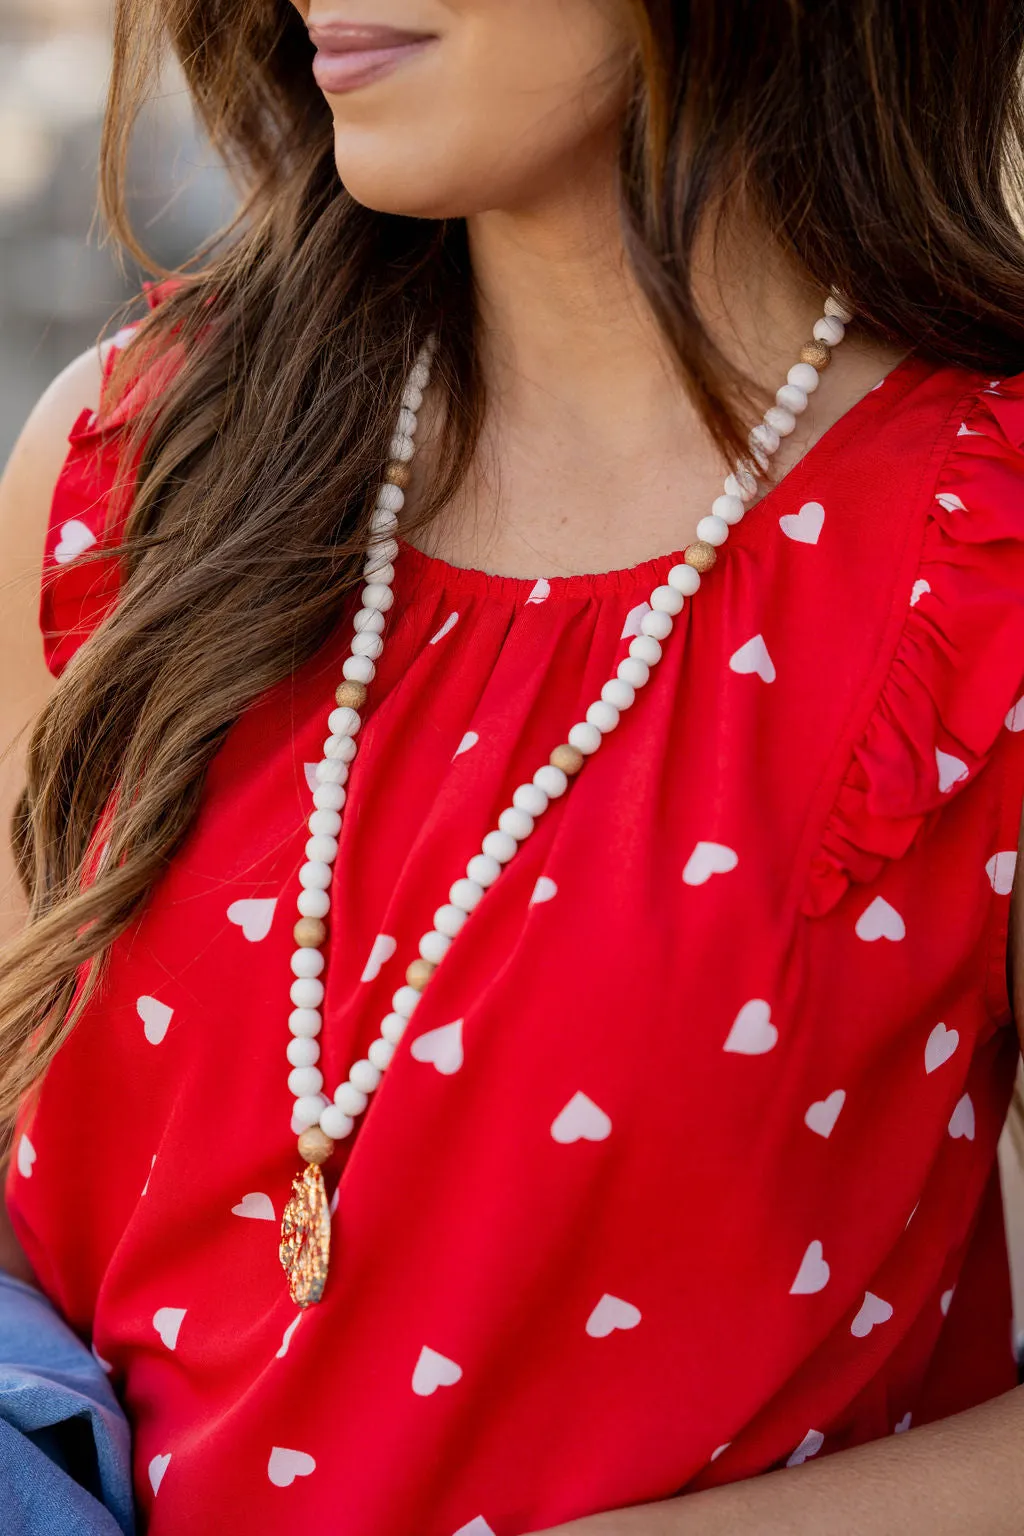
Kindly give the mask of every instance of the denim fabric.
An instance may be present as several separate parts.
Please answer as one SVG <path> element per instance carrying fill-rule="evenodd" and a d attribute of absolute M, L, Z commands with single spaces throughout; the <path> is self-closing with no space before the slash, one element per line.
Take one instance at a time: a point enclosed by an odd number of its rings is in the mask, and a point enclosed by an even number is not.
<path fill-rule="evenodd" d="M 130 1536 L 134 1529 L 128 1424 L 100 1365 L 39 1292 L 0 1272 L 0 1531 L 3 1536 Z"/>

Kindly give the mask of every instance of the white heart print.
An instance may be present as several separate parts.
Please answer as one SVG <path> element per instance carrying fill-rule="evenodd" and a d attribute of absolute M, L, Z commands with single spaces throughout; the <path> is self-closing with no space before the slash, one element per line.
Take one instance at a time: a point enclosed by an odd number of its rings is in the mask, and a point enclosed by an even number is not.
<path fill-rule="evenodd" d="M 893 1316 L 893 1306 L 889 1303 L 868 1290 L 865 1294 L 864 1300 L 851 1325 L 851 1334 L 857 1338 L 867 1337 L 874 1327 L 888 1321 Z"/>
<path fill-rule="evenodd" d="M 866 942 L 874 942 L 882 938 L 894 942 L 904 940 L 906 931 L 904 920 L 894 907 L 882 897 L 878 896 L 871 902 L 858 919 L 855 930 L 857 937 Z"/>
<path fill-rule="evenodd" d="M 825 520 L 825 510 L 821 503 L 812 501 L 804 504 L 797 513 L 782 516 L 779 520 L 780 527 L 785 535 L 794 542 L 816 545 L 820 536 Z"/>
<path fill-rule="evenodd" d="M 232 902 L 227 909 L 228 921 L 240 928 L 246 940 L 250 942 L 258 942 L 266 938 L 270 931 L 277 903 L 277 898 L 243 898 Z"/>
<path fill-rule="evenodd" d="M 302 1319 L 301 1311 L 286 1329 L 283 1336 L 281 1345 L 276 1352 L 275 1358 L 282 1359 L 287 1355 L 291 1341 Z"/>
<path fill-rule="evenodd" d="M 246 1194 L 240 1202 L 231 1208 L 233 1215 L 250 1219 L 276 1221 L 274 1206 L 269 1196 L 262 1192 L 252 1192 Z"/>
<path fill-rule="evenodd" d="M 137 998 L 136 1009 L 139 1017 L 143 1023 L 145 1038 L 150 1044 L 157 1045 L 163 1042 L 173 1015 L 173 1009 L 153 997 L 145 995 Z"/>
<path fill-rule="evenodd" d="M 771 1011 L 769 1003 L 762 999 L 755 999 L 746 1003 L 737 1014 L 723 1047 L 724 1051 L 747 1055 L 761 1055 L 771 1051 L 776 1045 L 779 1031 L 771 1021 Z"/>
<path fill-rule="evenodd" d="M 550 1129 L 554 1140 L 561 1144 L 571 1144 L 581 1140 L 595 1142 L 607 1139 L 611 1132 L 612 1124 L 608 1115 L 584 1093 L 577 1092 L 555 1118 Z"/>
<path fill-rule="evenodd" d="M 458 612 L 452 612 L 441 627 L 431 639 L 429 643 L 433 646 L 437 644 L 448 635 L 458 622 L 460 616 Z"/>
<path fill-rule="evenodd" d="M 935 755 L 940 793 L 948 793 L 959 783 L 965 780 L 969 775 L 968 765 L 958 757 L 936 748 Z"/>
<path fill-rule="evenodd" d="M 830 1093 L 826 1098 L 811 1105 L 805 1115 L 805 1123 L 809 1129 L 825 1139 L 829 1138 L 845 1103 L 846 1095 L 845 1090 L 837 1089 Z"/>
<path fill-rule="evenodd" d="M 912 1412 L 908 1410 L 894 1427 L 894 1433 L 899 1434 L 907 1432 L 911 1428 L 912 1418 Z"/>
<path fill-rule="evenodd" d="M 990 857 L 985 866 L 985 870 L 993 890 L 998 895 L 1008 895 L 1012 892 L 1018 855 L 1017 849 L 1001 851 Z"/>
<path fill-rule="evenodd" d="M 16 1159 L 18 1173 L 25 1179 L 31 1178 L 34 1164 L 37 1157 L 36 1150 L 27 1135 L 21 1134 L 18 1144 Z"/>
<path fill-rule="evenodd" d="M 585 1330 L 588 1335 L 595 1338 L 604 1338 L 616 1330 L 629 1330 L 634 1328 L 640 1323 L 642 1315 L 639 1309 L 632 1304 L 606 1292 L 601 1298 L 592 1311 L 587 1321 Z"/>
<path fill-rule="evenodd" d="M 153 1317 L 153 1327 L 163 1343 L 170 1351 L 175 1350 L 182 1324 L 187 1312 L 186 1308 L 177 1308 L 165 1307 L 157 1310 Z"/>
<path fill-rule="evenodd" d="M 719 1445 L 712 1453 L 710 1459 L 711 1462 L 715 1462 L 729 1448 L 731 1441 Z"/>
<path fill-rule="evenodd" d="M 551 900 L 557 895 L 558 889 L 557 884 L 550 877 L 542 875 L 538 878 L 530 899 L 529 905 L 542 904 Z"/>
<path fill-rule="evenodd" d="M 973 1142 L 975 1135 L 975 1113 L 973 1103 L 969 1094 L 965 1093 L 956 1104 L 948 1124 L 949 1135 L 954 1139 L 964 1138 Z"/>
<path fill-rule="evenodd" d="M 366 984 L 376 979 L 385 963 L 395 954 L 397 947 L 397 940 L 392 936 L 384 934 L 378 934 L 375 939 L 369 956 L 360 979 Z"/>
<path fill-rule="evenodd" d="M 818 1454 L 824 1443 L 824 1436 L 821 1432 L 811 1428 L 804 1437 L 800 1444 L 787 1460 L 786 1466 L 790 1468 L 800 1466 L 808 1459 Z"/>
<path fill-rule="evenodd" d="M 1005 726 L 1011 733 L 1019 733 L 1024 730 L 1024 696 L 1014 704 L 1005 718 Z"/>
<path fill-rule="evenodd" d="M 423 1346 L 412 1377 L 412 1391 L 420 1396 L 431 1396 L 438 1388 L 455 1385 L 462 1377 L 462 1369 L 458 1364 L 427 1346 Z"/>
<path fill-rule="evenodd" d="M 762 635 L 758 633 L 735 651 L 729 661 L 729 668 L 737 674 L 745 675 L 752 674 L 759 676 L 765 683 L 773 683 L 776 678 L 776 670 Z"/>
<path fill-rule="evenodd" d="M 453 756 L 453 760 L 463 754 L 469 751 L 479 743 L 479 735 L 474 731 L 469 731 L 464 734 Z"/>
<path fill-rule="evenodd" d="M 808 1246 L 790 1290 L 789 1295 L 809 1295 L 816 1294 L 825 1288 L 830 1278 L 830 1267 L 823 1255 L 823 1246 L 820 1240 L 814 1240 Z"/>
<path fill-rule="evenodd" d="M 948 1315 L 954 1294 L 955 1286 L 943 1292 L 940 1298 L 940 1309 L 943 1317 Z"/>
<path fill-rule="evenodd" d="M 148 1465 L 148 1477 L 154 1496 L 158 1494 L 162 1482 L 172 1457 L 170 1453 L 153 1456 Z"/>
<path fill-rule="evenodd" d="M 306 783 L 310 793 L 315 793 L 318 787 L 319 782 L 315 774 L 320 763 L 304 763 L 303 766 Z"/>
<path fill-rule="evenodd" d="M 620 639 L 629 639 L 638 637 L 642 632 L 642 621 L 652 611 L 649 603 L 643 602 L 630 610 L 626 617 Z"/>
<path fill-rule="evenodd" d="M 539 578 L 535 584 L 530 594 L 526 600 L 526 604 L 540 604 L 546 601 L 550 594 L 550 582 L 545 578 Z"/>
<path fill-rule="evenodd" d="M 452 1536 L 495 1536 L 493 1529 L 482 1516 L 478 1516 L 454 1532 Z"/>
<path fill-rule="evenodd" d="M 54 551 L 54 557 L 57 563 L 64 564 L 72 561 L 97 542 L 95 533 L 78 519 L 70 519 L 61 525 L 59 540 Z"/>
<path fill-rule="evenodd" d="M 966 512 L 967 508 L 959 496 L 954 493 L 938 493 L 935 498 L 943 508 L 947 511 L 961 510 Z"/>
<path fill-rule="evenodd" d="M 931 592 L 930 583 L 925 579 L 919 579 L 913 584 L 910 601 L 910 607 L 916 606 L 921 597 Z"/>
<path fill-rule="evenodd" d="M 700 841 L 696 845 L 683 870 L 683 882 L 691 886 L 699 886 L 705 884 L 713 875 L 731 872 L 738 866 L 738 854 L 728 846 L 713 842 Z"/>
<path fill-rule="evenodd" d="M 274 1486 L 284 1488 L 291 1486 L 296 1478 L 309 1476 L 316 1470 L 316 1460 L 306 1452 L 280 1447 L 273 1447 L 269 1459 L 267 1473 L 269 1480 Z"/>
<path fill-rule="evenodd" d="M 945 1023 L 938 1023 L 930 1033 L 925 1048 L 925 1066 L 926 1074 L 931 1074 L 952 1057 L 959 1045 L 959 1033 L 956 1029 L 947 1030 Z"/>
<path fill-rule="evenodd" d="M 460 1070 L 464 1061 L 462 1034 L 463 1019 L 459 1019 L 451 1023 L 426 1032 L 413 1040 L 410 1047 L 410 1053 L 414 1059 L 420 1062 L 433 1065 L 439 1074 L 449 1076 Z"/>

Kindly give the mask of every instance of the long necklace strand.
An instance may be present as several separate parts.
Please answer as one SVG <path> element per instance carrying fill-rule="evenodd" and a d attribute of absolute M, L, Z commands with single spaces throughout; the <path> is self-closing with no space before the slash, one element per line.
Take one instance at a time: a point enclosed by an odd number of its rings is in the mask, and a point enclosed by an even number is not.
<path fill-rule="evenodd" d="M 697 537 L 650 595 L 649 608 L 626 656 L 586 712 L 529 781 L 520 785 L 434 916 L 373 1043 L 329 1100 L 319 1066 L 326 942 L 331 887 L 351 765 L 355 757 L 362 710 L 381 655 L 399 548 L 396 535 L 415 449 L 417 418 L 430 377 L 434 338 L 420 352 L 406 382 L 386 470 L 372 516 L 361 603 L 353 621 L 354 633 L 318 766 L 298 898 L 292 971 L 288 1087 L 294 1098 L 292 1127 L 305 1168 L 296 1179 L 283 1217 L 280 1250 L 293 1301 L 303 1308 L 321 1300 L 329 1268 L 330 1217 L 321 1167 L 341 1141 L 350 1136 L 378 1086 L 433 975 L 471 915 L 554 800 L 560 799 L 608 734 L 615 730 L 651 677 L 686 599 L 695 595 L 734 526 L 740 522 L 782 440 L 791 433 L 854 315 L 834 289 L 786 381 L 747 439 L 752 455 L 734 467 L 709 513 L 696 524 Z"/>

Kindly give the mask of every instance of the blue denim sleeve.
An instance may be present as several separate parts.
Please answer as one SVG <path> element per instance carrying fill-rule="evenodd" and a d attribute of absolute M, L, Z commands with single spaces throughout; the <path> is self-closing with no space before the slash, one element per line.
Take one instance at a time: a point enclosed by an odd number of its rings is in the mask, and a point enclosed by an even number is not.
<path fill-rule="evenodd" d="M 129 1427 L 105 1374 L 91 1353 L 38 1291 L 0 1272 L 0 1528 L 5 1536 L 132 1536 L 134 1528 Z"/>

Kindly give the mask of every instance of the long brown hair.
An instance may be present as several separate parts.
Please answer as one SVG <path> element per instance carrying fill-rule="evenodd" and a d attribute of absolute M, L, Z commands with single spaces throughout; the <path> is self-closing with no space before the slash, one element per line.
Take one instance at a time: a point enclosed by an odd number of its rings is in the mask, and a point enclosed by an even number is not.
<path fill-rule="evenodd" d="M 119 603 L 75 657 L 33 732 L 13 840 L 30 903 L 30 924 L 0 959 L 0 1125 L 47 1065 L 100 977 L 107 948 L 143 903 L 193 821 L 208 763 L 242 710 L 321 647 L 358 575 L 366 542 L 370 486 L 384 459 L 405 371 L 429 331 L 438 333 L 437 373 L 449 402 L 441 469 L 421 521 L 441 508 L 470 461 L 484 408 L 465 226 L 375 214 L 357 205 L 337 180 L 330 113 L 311 76 L 312 49 L 302 19 L 286 0 L 116 0 L 114 65 L 102 145 L 100 200 L 115 241 L 150 268 L 125 216 L 125 163 L 133 124 L 169 38 L 206 131 L 239 180 L 240 215 L 188 264 L 186 283 L 153 313 L 113 373 L 112 392 L 143 355 L 177 347 L 185 363 L 127 433 L 124 464 L 133 464 Z M 1015 216 L 1022 194 L 1024 0 L 630 0 L 638 25 L 635 89 L 621 139 L 621 207 L 628 254 L 678 363 L 679 377 L 726 455 L 747 451 L 741 422 L 767 403 L 717 352 L 694 303 L 689 270 L 696 231 L 725 192 L 744 198 L 810 281 L 843 290 L 868 333 L 995 374 L 1024 370 L 1024 245 Z M 111 805 L 108 858 L 94 883 L 82 882 L 83 861 L 100 818 Z M 76 973 L 88 961 L 88 987 L 75 999 Z"/>

